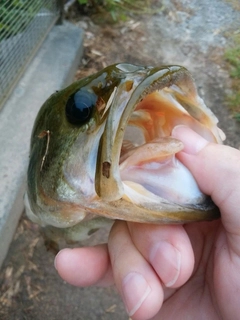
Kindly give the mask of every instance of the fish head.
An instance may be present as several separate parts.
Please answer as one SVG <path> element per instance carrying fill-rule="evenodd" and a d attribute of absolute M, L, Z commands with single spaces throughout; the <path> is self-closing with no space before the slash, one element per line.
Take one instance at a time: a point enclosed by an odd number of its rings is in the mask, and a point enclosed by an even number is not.
<path fill-rule="evenodd" d="M 145 67 L 122 63 L 109 66 L 96 74 L 80 80 L 60 91 L 55 93 L 44 103 L 35 121 L 32 133 L 28 174 L 28 188 L 27 199 L 31 217 L 44 226 L 49 225 L 61 228 L 67 228 L 102 216 L 106 218 L 149 223 L 184 223 L 193 221 L 210 220 L 219 217 L 219 211 L 209 197 L 202 193 L 189 170 L 175 156 L 184 146 L 182 142 L 171 137 L 172 129 L 178 125 L 186 125 L 212 143 L 222 143 L 224 135 L 217 126 L 217 118 L 198 95 L 192 76 L 184 67 L 176 66 Z"/>

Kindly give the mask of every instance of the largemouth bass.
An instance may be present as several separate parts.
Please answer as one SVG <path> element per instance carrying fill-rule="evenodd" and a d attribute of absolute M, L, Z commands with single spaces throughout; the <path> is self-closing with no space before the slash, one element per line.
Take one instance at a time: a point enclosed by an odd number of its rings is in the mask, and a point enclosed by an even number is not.
<path fill-rule="evenodd" d="M 63 236 L 72 240 L 80 240 L 86 237 L 109 219 L 120 219 L 145 223 L 183 223 L 219 218 L 219 211 L 209 197 L 200 191 L 196 182 L 186 167 L 176 158 L 176 154 L 184 148 L 183 143 L 171 137 L 171 132 L 174 126 L 182 124 L 188 126 L 208 140 L 215 143 L 222 143 L 223 135 L 217 125 L 218 120 L 198 95 L 192 76 L 184 67 L 176 66 L 145 67 L 122 63 L 110 66 L 93 75 L 75 82 L 66 88 L 53 94 L 43 105 L 38 114 L 32 132 L 28 173 L 28 188 L 26 200 L 28 216 L 34 221 L 45 227 L 64 229 Z"/>

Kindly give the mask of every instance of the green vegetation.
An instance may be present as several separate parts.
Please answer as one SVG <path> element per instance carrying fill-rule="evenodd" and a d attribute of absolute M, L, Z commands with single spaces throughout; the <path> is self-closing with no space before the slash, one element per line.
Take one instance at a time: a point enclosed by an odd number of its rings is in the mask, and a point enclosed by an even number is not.
<path fill-rule="evenodd" d="M 110 14 L 113 21 L 126 20 L 129 13 L 136 14 L 153 14 L 159 11 L 159 8 L 154 8 L 154 1 L 152 0 L 143 1 L 139 0 L 77 0 L 81 6 L 87 6 L 92 9 L 96 12 L 101 13 Z"/>
<path fill-rule="evenodd" d="M 229 106 L 232 111 L 235 118 L 239 121 L 240 121 L 240 29 L 233 37 L 233 43 L 234 43 L 233 47 L 227 50 L 225 54 L 225 57 L 228 62 L 230 66 L 230 75 L 232 79 L 232 87 L 233 93 L 227 98 Z"/>
<path fill-rule="evenodd" d="M 226 0 L 226 2 L 230 4 L 235 10 L 240 10 L 240 4 L 239 0 Z"/>
<path fill-rule="evenodd" d="M 36 5 L 31 4 L 26 0 L 12 0 L 8 1 L 0 1 L 0 40 L 10 37 L 18 33 L 23 31 L 29 22 L 34 16 L 36 13 Z"/>

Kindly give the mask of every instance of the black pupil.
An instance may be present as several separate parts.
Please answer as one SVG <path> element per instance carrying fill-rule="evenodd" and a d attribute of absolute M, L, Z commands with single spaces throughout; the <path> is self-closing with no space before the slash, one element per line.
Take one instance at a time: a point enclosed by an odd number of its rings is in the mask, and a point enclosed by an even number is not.
<path fill-rule="evenodd" d="M 93 93 L 85 90 L 80 89 L 80 90 L 70 96 L 66 104 L 66 116 L 69 122 L 73 124 L 82 124 L 86 122 L 91 118 L 92 112 L 97 100 L 97 96 Z"/>

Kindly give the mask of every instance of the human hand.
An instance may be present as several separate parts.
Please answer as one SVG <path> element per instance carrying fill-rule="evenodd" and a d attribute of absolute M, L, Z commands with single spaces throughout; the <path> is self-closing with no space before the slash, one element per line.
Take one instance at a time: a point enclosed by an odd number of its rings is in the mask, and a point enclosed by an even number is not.
<path fill-rule="evenodd" d="M 77 286 L 108 285 L 115 283 L 124 302 L 127 310 L 132 319 L 212 319 L 239 319 L 240 309 L 240 209 L 240 151 L 229 147 L 210 143 L 186 127 L 179 126 L 174 129 L 173 136 L 183 141 L 185 148 L 177 157 L 188 167 L 196 179 L 201 190 L 212 197 L 221 212 L 221 219 L 216 221 L 192 223 L 184 225 L 150 225 L 117 221 L 111 231 L 108 244 L 98 246 L 90 248 L 64 249 L 56 257 L 55 264 L 60 276 L 69 283 Z"/>

